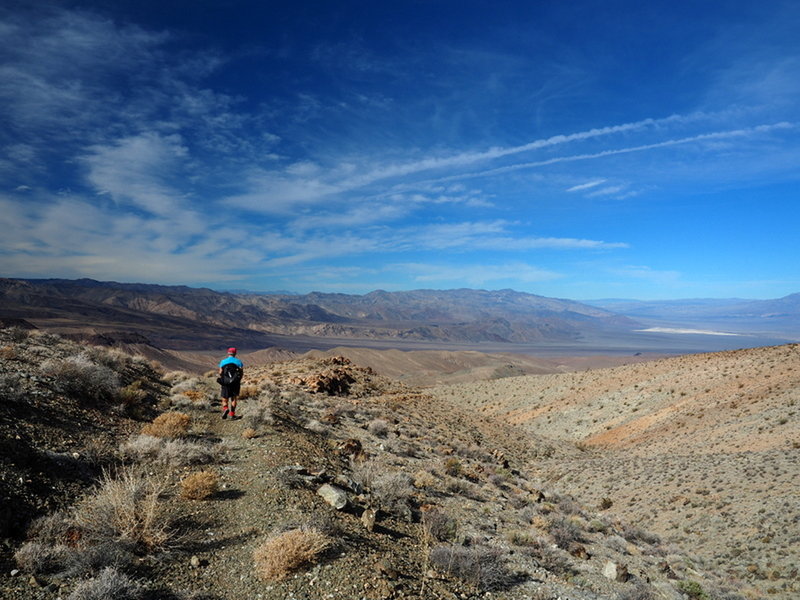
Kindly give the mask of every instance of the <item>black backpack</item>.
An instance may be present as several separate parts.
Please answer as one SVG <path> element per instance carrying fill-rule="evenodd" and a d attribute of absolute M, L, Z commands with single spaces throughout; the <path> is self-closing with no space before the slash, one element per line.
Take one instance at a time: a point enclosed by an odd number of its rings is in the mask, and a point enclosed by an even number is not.
<path fill-rule="evenodd" d="M 232 385 L 240 382 L 242 377 L 242 370 L 235 364 L 229 363 L 224 365 L 220 383 L 223 385 Z"/>

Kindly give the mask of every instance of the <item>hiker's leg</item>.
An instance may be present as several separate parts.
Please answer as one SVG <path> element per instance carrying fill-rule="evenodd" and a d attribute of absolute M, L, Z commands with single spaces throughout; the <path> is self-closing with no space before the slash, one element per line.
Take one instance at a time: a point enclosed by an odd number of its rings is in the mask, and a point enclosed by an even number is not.
<path fill-rule="evenodd" d="M 238 396 L 232 396 L 230 400 L 230 411 L 231 415 L 235 415 L 236 411 Z"/>
<path fill-rule="evenodd" d="M 229 413 L 229 400 L 227 397 L 223 397 L 222 400 L 222 417 L 223 419 L 227 418 L 227 417 Z"/>

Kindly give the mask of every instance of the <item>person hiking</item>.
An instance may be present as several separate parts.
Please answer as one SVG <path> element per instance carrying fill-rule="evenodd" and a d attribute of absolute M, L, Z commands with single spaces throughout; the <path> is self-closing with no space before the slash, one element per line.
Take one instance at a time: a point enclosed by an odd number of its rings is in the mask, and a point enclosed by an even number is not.
<path fill-rule="evenodd" d="M 236 348 L 230 347 L 227 352 L 227 357 L 221 360 L 219 364 L 219 376 L 217 380 L 221 386 L 222 414 L 222 419 L 226 419 L 229 415 L 232 419 L 236 419 L 236 410 L 237 400 L 240 393 L 240 387 L 243 374 L 243 364 L 241 360 L 236 357 L 237 352 Z"/>

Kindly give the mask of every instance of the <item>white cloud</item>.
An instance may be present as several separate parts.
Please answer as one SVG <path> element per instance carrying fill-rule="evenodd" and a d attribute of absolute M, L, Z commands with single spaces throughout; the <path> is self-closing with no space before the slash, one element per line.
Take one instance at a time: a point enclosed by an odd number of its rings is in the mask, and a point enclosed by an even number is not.
<path fill-rule="evenodd" d="M 148 132 L 139 135 L 117 140 L 112 145 L 95 145 L 83 159 L 89 168 L 88 179 L 98 192 L 110 194 L 116 202 L 131 204 L 154 214 L 172 216 L 181 204 L 181 194 L 167 182 L 178 172 L 188 152 L 179 135 L 162 136 L 156 133 Z"/>
<path fill-rule="evenodd" d="M 588 189 L 593 188 L 604 183 L 607 179 L 600 179 L 592 181 L 586 183 L 573 186 L 567 189 L 566 191 L 569 192 L 583 191 Z"/>

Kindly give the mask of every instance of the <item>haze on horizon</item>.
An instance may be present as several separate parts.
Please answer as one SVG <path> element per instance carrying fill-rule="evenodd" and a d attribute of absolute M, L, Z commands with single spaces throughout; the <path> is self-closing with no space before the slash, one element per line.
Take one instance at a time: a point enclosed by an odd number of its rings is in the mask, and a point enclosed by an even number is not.
<path fill-rule="evenodd" d="M 13 2 L 0 6 L 0 145 L 0 277 L 77 278 L 244 289 L 358 293 L 429 288 L 509 288 L 551 297 L 660 299 L 710 297 L 776 298 L 800 291 L 798 234 L 800 175 L 800 4 L 788 1 L 633 2 L 507 3 L 434 1 L 393 3 L 212 1 L 156 3 L 149 0 Z"/>

